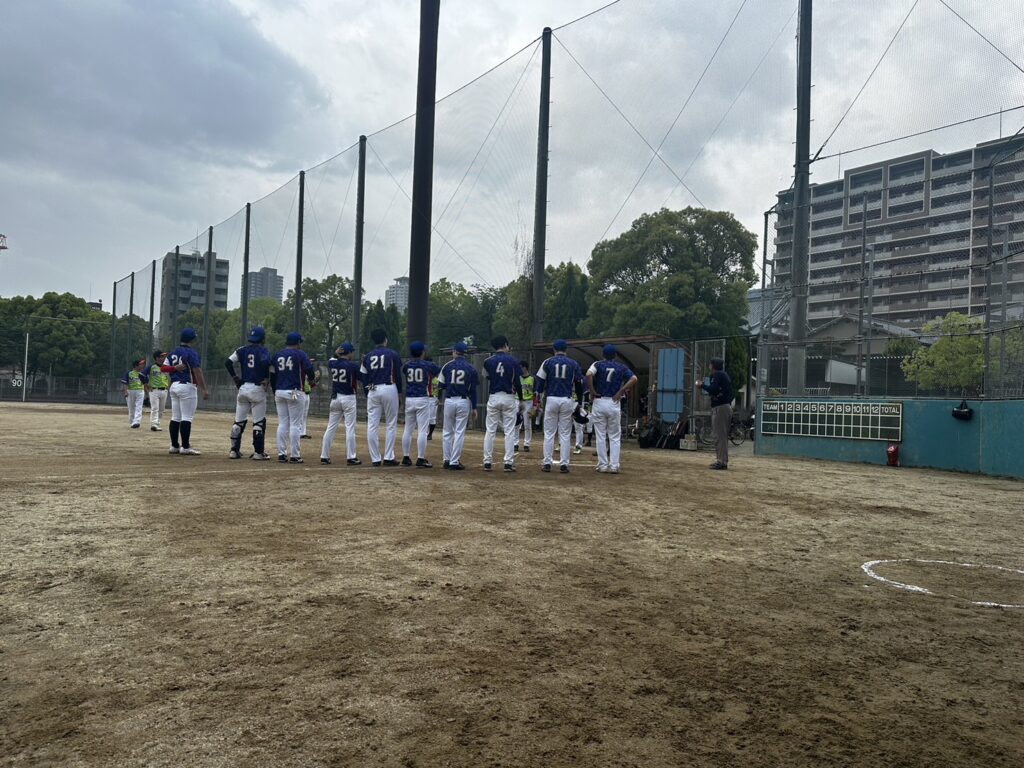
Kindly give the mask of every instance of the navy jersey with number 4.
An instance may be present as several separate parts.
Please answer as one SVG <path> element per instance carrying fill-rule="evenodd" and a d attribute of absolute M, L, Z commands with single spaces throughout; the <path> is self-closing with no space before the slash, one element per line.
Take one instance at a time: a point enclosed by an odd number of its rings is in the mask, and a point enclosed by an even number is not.
<path fill-rule="evenodd" d="M 519 361 L 507 353 L 499 352 L 484 361 L 484 369 L 490 383 L 490 393 L 507 393 L 512 394 L 521 389 L 517 385 L 519 378 Z"/>
<path fill-rule="evenodd" d="M 538 391 L 543 391 L 550 397 L 557 397 L 572 398 L 578 381 L 582 381 L 582 372 L 576 361 L 566 355 L 556 355 L 545 360 L 537 372 L 536 377 L 538 381 Z"/>
<path fill-rule="evenodd" d="M 620 390 L 622 386 L 633 378 L 635 374 L 625 365 L 615 360 L 601 360 L 592 364 L 586 373 L 593 377 L 593 385 L 599 397 L 612 397 Z"/>
<path fill-rule="evenodd" d="M 432 380 L 440 371 L 440 367 L 434 362 L 416 358 L 405 363 L 402 368 L 402 377 L 404 381 L 406 390 L 406 397 L 426 397 L 432 395 Z"/>
<path fill-rule="evenodd" d="M 266 380 L 269 374 L 270 362 L 270 355 L 266 347 L 259 345 L 249 345 L 235 350 L 229 358 L 234 363 L 241 365 L 240 379 L 245 383 L 259 384 Z"/>
<path fill-rule="evenodd" d="M 172 383 L 193 383 L 192 373 L 192 369 L 200 367 L 200 356 L 192 347 L 181 346 L 174 349 L 168 357 L 165 364 L 171 366 L 176 366 L 183 363 L 185 364 L 185 369 L 171 373 L 170 378 Z"/>
<path fill-rule="evenodd" d="M 304 350 L 296 348 L 285 348 L 274 355 L 271 361 L 270 371 L 275 373 L 275 390 L 294 390 L 302 388 L 302 374 L 312 377 L 315 373 L 312 364 Z"/>
<path fill-rule="evenodd" d="M 355 386 L 359 378 L 359 364 L 351 360 L 331 358 L 328 363 L 332 384 L 332 394 L 336 396 L 341 395 L 347 396 L 356 394 Z"/>

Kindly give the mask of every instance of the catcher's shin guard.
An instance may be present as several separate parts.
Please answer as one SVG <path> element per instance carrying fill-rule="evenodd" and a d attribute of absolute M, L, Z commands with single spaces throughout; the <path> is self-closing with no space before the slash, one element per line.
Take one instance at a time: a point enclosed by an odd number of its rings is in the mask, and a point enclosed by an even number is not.
<path fill-rule="evenodd" d="M 240 453 L 241 439 L 248 420 L 243 420 L 241 421 L 236 421 L 233 426 L 230 433 L 231 451 L 236 453 Z"/>
<path fill-rule="evenodd" d="M 266 418 L 254 422 L 252 439 L 254 452 L 258 455 L 264 453 L 266 424 Z"/>

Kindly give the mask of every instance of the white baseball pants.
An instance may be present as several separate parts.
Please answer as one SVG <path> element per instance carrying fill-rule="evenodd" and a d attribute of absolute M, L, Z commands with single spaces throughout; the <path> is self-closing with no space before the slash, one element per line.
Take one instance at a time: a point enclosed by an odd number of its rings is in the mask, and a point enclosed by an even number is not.
<path fill-rule="evenodd" d="M 532 400 L 525 400 L 520 402 L 519 406 L 523 419 L 523 431 L 524 433 L 523 446 L 528 448 L 531 444 L 532 434 L 532 419 L 529 412 L 533 405 Z"/>
<path fill-rule="evenodd" d="M 198 395 L 196 386 L 191 383 L 173 382 L 170 387 L 169 392 L 172 414 L 172 421 L 183 421 L 192 422 L 198 405 Z"/>
<path fill-rule="evenodd" d="M 144 390 L 135 390 L 129 389 L 127 392 L 126 402 L 128 411 L 130 425 L 137 425 L 141 423 L 143 404 L 145 394 Z"/>
<path fill-rule="evenodd" d="M 311 399 L 310 395 L 301 390 L 299 393 L 299 397 L 303 404 L 303 407 L 301 412 L 299 425 L 300 435 L 308 434 L 307 422 Z"/>
<path fill-rule="evenodd" d="M 402 440 L 403 456 L 411 456 L 412 431 L 415 425 L 417 435 L 417 458 L 425 458 L 428 431 L 431 409 L 436 413 L 436 401 L 432 397 L 406 397 L 405 410 L 405 423 Z"/>
<path fill-rule="evenodd" d="M 302 400 L 297 396 L 302 393 L 298 390 L 275 390 L 275 402 L 279 424 L 276 437 L 277 451 L 279 455 L 289 455 L 288 450 L 290 443 L 291 451 L 290 457 L 300 457 L 300 433 L 299 429 L 302 412 Z"/>
<path fill-rule="evenodd" d="M 569 466 L 571 452 L 570 448 L 572 427 L 573 422 L 572 415 L 575 408 L 575 403 L 573 399 L 568 397 L 549 397 L 545 400 L 544 423 L 544 464 L 552 464 L 555 434 L 559 435 L 560 451 L 560 463 L 565 466 Z"/>
<path fill-rule="evenodd" d="M 513 464 L 515 455 L 514 450 L 517 436 L 516 425 L 516 416 L 519 408 L 517 398 L 512 393 L 493 393 L 488 398 L 486 414 L 486 429 L 483 448 L 483 457 L 484 463 L 492 463 L 493 451 L 496 433 L 500 423 L 504 433 L 504 451 L 503 464 Z"/>
<path fill-rule="evenodd" d="M 322 443 L 321 458 L 329 459 L 334 436 L 343 418 L 345 429 L 347 459 L 353 459 L 357 457 L 356 439 L 356 426 L 357 404 L 355 395 L 335 395 L 329 406 L 329 419 Z"/>
<path fill-rule="evenodd" d="M 429 425 L 436 425 L 438 412 L 439 402 L 437 397 L 430 397 L 431 403 L 429 413 Z"/>
<path fill-rule="evenodd" d="M 444 405 L 442 443 L 443 453 L 443 459 L 453 464 L 460 463 L 469 416 L 470 408 L 470 401 L 466 398 L 445 398 Z"/>
<path fill-rule="evenodd" d="M 598 471 L 607 471 L 618 472 L 620 464 L 621 438 L 621 407 L 620 402 L 609 397 L 603 397 L 595 400 L 592 408 L 591 417 L 597 442 L 598 466 Z"/>
<path fill-rule="evenodd" d="M 367 434 L 368 444 L 371 461 L 375 463 L 381 461 L 382 457 L 379 444 L 379 426 L 382 413 L 386 423 L 385 447 L 383 456 L 384 460 L 394 460 L 394 452 L 397 433 L 398 408 L 399 400 L 397 387 L 393 384 L 377 385 L 367 394 Z"/>
<path fill-rule="evenodd" d="M 159 427 L 161 418 L 167 402 L 168 394 L 167 389 L 151 389 L 150 394 L 151 425 L 155 427 Z"/>
<path fill-rule="evenodd" d="M 266 392 L 262 386 L 254 383 L 245 383 L 239 388 L 236 398 L 235 422 L 241 422 L 251 417 L 254 423 L 263 420 L 266 416 L 267 411 Z"/>

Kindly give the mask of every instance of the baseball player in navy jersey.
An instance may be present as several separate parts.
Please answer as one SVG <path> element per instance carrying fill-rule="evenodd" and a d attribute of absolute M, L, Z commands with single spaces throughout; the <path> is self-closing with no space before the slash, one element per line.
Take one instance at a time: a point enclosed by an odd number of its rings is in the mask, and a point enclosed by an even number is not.
<path fill-rule="evenodd" d="M 603 347 L 603 359 L 592 364 L 585 375 L 592 398 L 591 418 L 597 441 L 598 473 L 620 473 L 621 430 L 621 401 L 637 383 L 637 377 L 627 366 L 615 360 L 616 348 L 612 343 Z"/>
<path fill-rule="evenodd" d="M 401 384 L 401 359 L 398 353 L 387 347 L 388 340 L 385 331 L 376 328 L 370 335 L 376 347 L 363 357 L 360 370 L 367 393 L 367 435 L 370 457 L 373 466 L 398 466 L 399 462 L 394 458 L 399 404 L 399 388 Z M 379 441 L 379 427 L 382 414 L 386 423 L 385 445 L 382 457 Z"/>
<path fill-rule="evenodd" d="M 553 342 L 554 355 L 543 362 L 536 374 L 538 392 L 545 395 L 544 426 L 544 448 L 543 471 L 551 472 L 555 434 L 558 433 L 560 445 L 560 472 L 569 473 L 572 423 L 573 413 L 578 410 L 583 394 L 583 375 L 578 364 L 566 355 L 567 342 L 561 338 Z"/>
<path fill-rule="evenodd" d="M 267 399 L 266 390 L 269 378 L 270 356 L 264 344 L 266 335 L 263 327 L 255 326 L 248 335 L 248 345 L 236 349 L 225 361 L 225 367 L 237 387 L 235 418 L 230 435 L 229 459 L 241 459 L 241 438 L 250 415 L 253 421 L 252 441 L 254 452 L 250 458 L 254 460 L 267 460 L 271 457 L 265 453 Z M 240 365 L 241 373 L 236 372 L 235 364 Z"/>
<path fill-rule="evenodd" d="M 405 388 L 405 423 L 402 439 L 403 455 L 402 466 L 411 466 L 412 430 L 416 428 L 417 438 L 417 459 L 414 466 L 421 468 L 431 468 L 432 464 L 425 457 L 431 408 L 437 403 L 431 395 L 433 380 L 441 369 L 434 363 L 424 359 L 425 344 L 416 340 L 409 346 L 411 359 L 402 366 L 402 377 Z"/>
<path fill-rule="evenodd" d="M 277 434 L 278 461 L 282 463 L 302 463 L 300 452 L 300 425 L 303 403 L 299 396 L 303 382 L 303 373 L 311 379 L 315 372 L 308 356 L 300 347 L 303 342 L 302 334 L 293 331 L 288 334 L 286 340 L 286 348 L 271 356 L 270 373 L 271 384 L 275 392 L 275 401 L 279 423 Z"/>
<path fill-rule="evenodd" d="M 199 455 L 199 451 L 191 447 L 190 438 L 192 423 L 198 404 L 198 392 L 201 391 L 204 400 L 210 398 L 201 366 L 200 356 L 191 346 L 197 339 L 197 332 L 191 328 L 184 328 L 180 335 L 180 345 L 171 352 L 161 370 L 170 374 L 171 385 L 169 391 L 172 414 L 169 429 L 171 443 L 170 454 Z"/>
<path fill-rule="evenodd" d="M 479 376 L 474 366 L 464 358 L 469 346 L 464 342 L 457 342 L 453 347 L 453 358 L 442 367 L 438 378 L 440 386 L 444 394 L 444 409 L 442 435 L 443 456 L 445 469 L 460 471 L 466 469 L 461 460 L 466 429 L 471 415 L 475 415 L 477 404 L 477 388 L 479 381 Z"/>
<path fill-rule="evenodd" d="M 132 367 L 120 380 L 123 386 L 123 395 L 126 399 L 129 417 L 130 426 L 133 430 L 140 428 L 144 400 L 149 388 L 149 377 L 143 370 L 146 362 L 145 358 L 134 362 Z"/>
<path fill-rule="evenodd" d="M 514 472 L 515 448 L 517 437 L 517 428 L 516 424 L 522 392 L 519 371 L 519 361 L 509 354 L 508 339 L 501 335 L 491 341 L 496 353 L 485 360 L 483 368 L 489 382 L 489 394 L 486 409 L 486 429 L 483 448 L 484 471 L 491 471 L 494 444 L 499 423 L 503 428 L 504 438 L 503 468 L 505 472 Z"/>
<path fill-rule="evenodd" d="M 350 342 L 344 342 L 335 350 L 335 357 L 331 358 L 328 363 L 332 388 L 332 397 L 329 410 L 329 421 L 323 440 L 321 452 L 321 464 L 327 465 L 331 463 L 330 454 L 334 436 L 343 418 L 345 429 L 347 465 L 359 465 L 363 462 L 357 457 L 356 440 L 356 421 L 357 411 L 356 386 L 359 379 L 359 364 L 350 359 L 355 347 Z"/>

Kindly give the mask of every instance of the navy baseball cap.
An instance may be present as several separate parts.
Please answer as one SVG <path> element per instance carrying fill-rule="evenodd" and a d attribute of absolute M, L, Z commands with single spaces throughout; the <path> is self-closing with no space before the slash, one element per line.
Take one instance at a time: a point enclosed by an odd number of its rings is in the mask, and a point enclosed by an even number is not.
<path fill-rule="evenodd" d="M 563 351 L 567 349 L 567 344 L 566 340 L 562 339 L 558 339 L 553 342 L 553 349 L 557 351 Z"/>
<path fill-rule="evenodd" d="M 248 339 L 249 342 L 256 343 L 261 342 L 265 340 L 266 333 L 264 327 L 256 326 L 251 329 Z"/>
<path fill-rule="evenodd" d="M 180 341 L 183 343 L 187 343 L 193 341 L 197 338 L 197 332 L 193 328 L 187 327 L 182 330 L 180 336 Z"/>
<path fill-rule="evenodd" d="M 606 358 L 613 358 L 616 354 L 617 350 L 614 344 L 609 343 L 603 346 L 603 356 Z"/>
<path fill-rule="evenodd" d="M 286 338 L 286 345 L 290 346 L 299 344 L 304 341 L 303 336 L 298 331 L 293 331 L 288 334 Z"/>
<path fill-rule="evenodd" d="M 337 347 L 336 352 L 340 352 L 342 354 L 351 354 L 354 350 L 354 346 L 350 343 L 346 341 L 341 344 Z"/>
<path fill-rule="evenodd" d="M 411 355 L 418 356 L 422 354 L 425 350 L 425 344 L 420 341 L 414 341 L 410 343 L 409 347 Z"/>
<path fill-rule="evenodd" d="M 468 345 L 463 341 L 458 341 L 453 346 L 453 351 L 460 353 L 464 353 L 468 351 Z"/>

